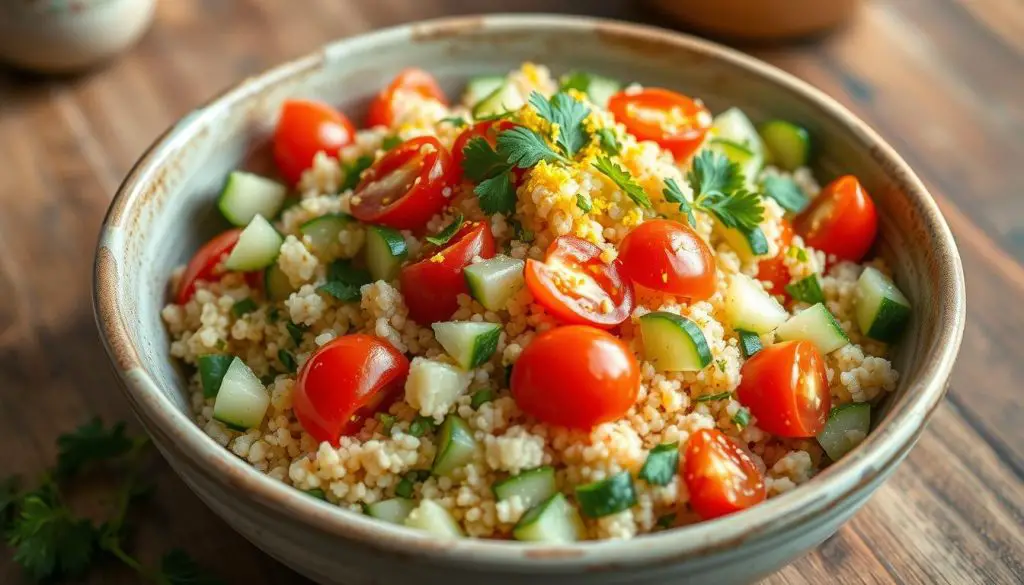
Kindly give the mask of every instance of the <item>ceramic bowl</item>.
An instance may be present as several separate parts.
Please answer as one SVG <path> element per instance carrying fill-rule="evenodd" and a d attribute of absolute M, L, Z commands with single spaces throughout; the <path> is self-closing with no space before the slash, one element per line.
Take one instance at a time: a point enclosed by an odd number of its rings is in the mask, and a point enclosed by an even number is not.
<path fill-rule="evenodd" d="M 440 20 L 394 28 L 335 42 L 310 55 L 244 81 L 180 120 L 143 155 L 118 192 L 105 220 L 95 261 L 95 308 L 99 326 L 128 400 L 163 454 L 192 490 L 231 526 L 269 554 L 320 583 L 353 585 L 416 582 L 445 585 L 742 583 L 770 573 L 826 539 L 855 512 L 906 456 L 941 400 L 961 340 L 965 305 L 963 273 L 954 241 L 932 197 L 902 159 L 871 129 L 823 93 L 771 66 L 709 42 L 663 30 L 608 21 L 548 16 L 490 16 Z M 916 307 L 910 327 L 894 358 L 901 375 L 898 390 L 879 410 L 877 426 L 861 446 L 803 486 L 746 511 L 717 520 L 626 541 L 585 542 L 565 547 L 470 539 L 443 540 L 336 508 L 262 475 L 208 438 L 190 419 L 183 374 L 168 356 L 169 341 L 159 317 L 169 273 L 217 229 L 215 197 L 226 173 L 240 165 L 259 166 L 280 102 L 287 97 L 315 97 L 338 105 L 358 121 L 371 96 L 405 66 L 430 69 L 453 96 L 471 75 L 508 71 L 526 60 L 548 64 L 556 73 L 575 67 L 703 97 L 714 111 L 735 104 L 759 120 L 774 115 L 804 124 L 817 140 L 816 170 L 823 181 L 842 173 L 855 173 L 874 197 L 881 214 L 881 250 L 895 268 L 899 285 Z"/>

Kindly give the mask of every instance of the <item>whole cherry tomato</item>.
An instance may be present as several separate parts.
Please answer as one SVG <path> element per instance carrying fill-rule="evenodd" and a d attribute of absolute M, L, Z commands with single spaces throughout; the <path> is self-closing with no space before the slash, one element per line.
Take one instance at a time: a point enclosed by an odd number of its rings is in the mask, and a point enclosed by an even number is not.
<path fill-rule="evenodd" d="M 179 281 L 175 300 L 176 304 L 182 305 L 188 302 L 194 294 L 197 281 L 214 281 L 218 279 L 217 270 L 233 249 L 238 240 L 242 230 L 239 228 L 226 231 L 211 239 L 198 250 L 188 263 Z"/>
<path fill-rule="evenodd" d="M 361 221 L 389 226 L 398 229 L 421 229 L 428 220 L 443 209 L 452 195 L 456 180 L 455 166 L 447 149 L 434 137 L 424 136 L 403 142 L 388 152 L 361 175 L 361 180 L 351 198 L 351 214 Z"/>
<path fill-rule="evenodd" d="M 276 165 L 283 176 L 294 185 L 299 181 L 303 172 L 312 166 L 315 155 L 321 151 L 335 157 L 341 148 L 351 143 L 355 134 L 355 129 L 347 117 L 330 106 L 321 102 L 302 100 L 289 100 L 283 104 L 273 139 L 273 152 Z"/>
<path fill-rule="evenodd" d="M 717 288 L 716 266 L 713 254 L 702 238 L 686 224 L 670 220 L 656 219 L 644 222 L 630 231 L 620 243 L 618 256 L 625 274 L 636 284 L 668 294 L 688 297 L 693 301 L 704 300 L 713 295 Z"/>
<path fill-rule="evenodd" d="M 401 94 L 406 92 L 415 93 L 426 98 L 430 98 L 447 105 L 447 101 L 443 92 L 429 73 L 417 68 L 409 68 L 400 72 L 387 88 L 381 91 L 370 104 L 367 126 L 391 126 L 394 120 L 394 104 L 403 98 Z"/>
<path fill-rule="evenodd" d="M 449 242 L 445 248 L 414 264 L 402 268 L 399 278 L 402 293 L 412 319 L 421 325 L 425 326 L 435 322 L 447 320 L 458 309 L 457 295 L 470 293 L 462 270 L 477 256 L 486 259 L 495 255 L 495 244 L 488 222 L 473 222 L 463 226 Z"/>
<path fill-rule="evenodd" d="M 510 385 L 515 402 L 523 411 L 546 423 L 574 428 L 589 429 L 601 423 L 621 418 L 636 401 L 640 382 L 640 370 L 636 358 L 627 346 L 615 336 L 597 328 L 577 325 L 559 327 L 537 334 L 521 353 L 512 370 Z"/>
<path fill-rule="evenodd" d="M 484 138 L 492 147 L 496 146 L 497 134 L 513 128 L 517 125 L 507 120 L 487 120 L 475 124 L 461 133 L 454 142 L 452 150 L 452 157 L 459 176 L 460 181 L 463 173 L 462 164 L 465 159 L 464 148 L 472 138 L 479 137 Z M 512 172 L 526 172 L 517 168 Z"/>
<path fill-rule="evenodd" d="M 586 240 L 570 235 L 565 235 L 557 238 L 548 248 L 544 262 L 528 259 L 525 268 L 525 281 L 534 298 L 550 313 L 565 323 L 590 325 L 607 328 L 612 327 L 624 321 L 633 309 L 634 297 L 632 286 L 622 275 L 622 261 L 618 258 L 608 265 L 600 257 L 602 250 L 598 246 Z"/>
<path fill-rule="evenodd" d="M 692 510 L 705 520 L 715 518 L 741 510 L 762 502 L 766 497 L 766 488 L 762 474 L 749 455 L 722 433 L 714 429 L 701 429 L 690 436 L 686 445 L 682 474 L 689 493 L 689 503 Z"/>
<path fill-rule="evenodd" d="M 741 370 L 741 382 L 736 394 L 738 400 L 748 408 L 761 429 L 780 436 L 797 438 L 814 437 L 824 428 L 831 405 L 831 396 L 824 361 L 815 346 L 810 341 L 787 341 L 768 346 L 759 351 L 744 363 Z"/>
<path fill-rule="evenodd" d="M 691 156 L 703 142 L 705 135 L 712 124 L 712 116 L 703 104 L 686 96 L 666 89 L 647 88 L 639 91 L 626 90 L 613 95 L 608 101 L 608 108 L 617 121 L 625 125 L 628 131 L 638 139 L 653 141 L 672 153 L 676 160 L 684 160 Z"/>
<path fill-rule="evenodd" d="M 758 264 L 757 280 L 769 282 L 768 292 L 772 294 L 785 294 L 785 286 L 789 284 L 791 277 L 785 262 L 785 257 L 793 237 L 793 231 L 789 221 L 784 218 L 781 221 L 781 230 L 777 240 L 779 252 L 776 256 L 762 260 Z"/>
<path fill-rule="evenodd" d="M 330 443 L 337 446 L 341 434 L 356 432 L 364 419 L 373 416 L 386 402 L 395 398 L 402 388 L 410 366 L 408 359 L 388 342 L 369 335 L 353 334 L 337 338 L 316 350 L 299 371 L 292 394 L 293 410 L 302 427 L 317 441 Z"/>
<path fill-rule="evenodd" d="M 795 221 L 795 228 L 807 245 L 843 260 L 858 262 L 865 256 L 875 240 L 878 224 L 876 208 L 871 198 L 854 175 L 845 175 L 827 185 L 809 207 Z"/>

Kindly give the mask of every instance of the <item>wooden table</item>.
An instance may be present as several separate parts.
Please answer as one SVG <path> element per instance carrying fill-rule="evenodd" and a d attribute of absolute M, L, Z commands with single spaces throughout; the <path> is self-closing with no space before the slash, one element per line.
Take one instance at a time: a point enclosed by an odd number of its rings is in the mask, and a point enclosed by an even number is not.
<path fill-rule="evenodd" d="M 1019 0 L 879 0 L 868 5 L 851 25 L 820 43 L 749 51 L 825 89 L 877 128 L 915 167 L 937 198 L 959 242 L 970 292 L 968 327 L 948 399 L 905 464 L 850 523 L 817 550 L 770 578 L 768 583 L 1024 583 L 1024 423 L 1024 354 L 1020 351 L 1024 325 L 1024 53 L 1024 10 Z M 55 437 L 97 412 L 109 420 L 130 418 L 96 334 L 90 304 L 92 254 L 100 220 L 119 182 L 145 147 L 172 121 L 226 85 L 333 39 L 383 26 L 440 15 L 508 9 L 592 13 L 650 22 L 663 20 L 625 1 L 344 0 L 170 0 L 160 3 L 157 24 L 140 45 L 104 70 L 74 79 L 46 79 L 0 70 L 0 444 L 4 445 L 1 472 L 37 473 L 54 458 Z M 204 507 L 161 461 L 157 494 L 142 512 L 140 555 L 151 559 L 172 546 L 182 546 L 231 583 L 273 584 L 306 582 L 252 547 Z M 90 583 L 125 584 L 138 582 L 135 576 L 113 564 L 92 575 Z M 1 583 L 21 583 L 20 573 L 5 553 L 0 566 Z"/>

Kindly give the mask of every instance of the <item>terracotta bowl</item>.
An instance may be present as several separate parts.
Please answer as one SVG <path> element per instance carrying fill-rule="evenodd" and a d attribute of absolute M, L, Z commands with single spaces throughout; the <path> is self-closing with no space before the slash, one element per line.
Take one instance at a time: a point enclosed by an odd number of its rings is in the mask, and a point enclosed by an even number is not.
<path fill-rule="evenodd" d="M 123 183 L 105 219 L 95 261 L 95 309 L 100 330 L 129 402 L 173 468 L 216 513 L 264 551 L 316 581 L 351 585 L 416 582 L 445 585 L 743 583 L 773 572 L 834 533 L 893 471 L 914 444 L 943 395 L 963 334 L 965 299 L 962 269 L 954 241 L 934 201 L 908 166 L 875 132 L 823 93 L 768 65 L 715 44 L 662 30 L 607 21 L 548 16 L 493 16 L 441 20 L 389 29 L 335 42 L 312 54 L 245 81 L 180 120 L 146 152 Z M 453 96 L 470 75 L 508 71 L 526 59 L 548 64 L 557 72 L 577 67 L 628 80 L 673 88 L 704 98 L 715 111 L 736 104 L 759 120 L 771 115 L 803 123 L 817 140 L 816 167 L 822 181 L 846 172 L 857 174 L 873 196 L 881 212 L 882 251 L 896 267 L 897 281 L 915 305 L 913 320 L 894 358 L 901 375 L 898 389 L 879 411 L 877 427 L 860 447 L 802 487 L 746 511 L 714 521 L 625 541 L 586 542 L 570 546 L 545 546 L 486 540 L 442 540 L 330 506 L 261 474 L 207 437 L 190 419 L 184 375 L 168 356 L 169 341 L 160 320 L 168 274 L 217 229 L 214 199 L 225 174 L 261 152 L 281 101 L 292 95 L 325 99 L 359 120 L 371 95 L 404 66 L 429 68 Z"/>

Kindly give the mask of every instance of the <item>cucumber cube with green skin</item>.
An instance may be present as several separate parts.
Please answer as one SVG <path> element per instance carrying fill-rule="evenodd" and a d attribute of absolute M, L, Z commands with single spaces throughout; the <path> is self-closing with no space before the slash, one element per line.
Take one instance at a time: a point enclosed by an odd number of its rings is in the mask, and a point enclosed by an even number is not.
<path fill-rule="evenodd" d="M 632 477 L 626 470 L 605 479 L 576 487 L 576 497 L 584 515 L 593 518 L 598 518 L 620 512 L 629 508 L 636 504 L 636 494 Z"/>
<path fill-rule="evenodd" d="M 284 185 L 263 177 L 243 171 L 234 171 L 229 174 L 218 200 L 218 207 L 224 217 L 233 225 L 241 227 L 248 225 L 257 214 L 268 218 L 276 216 L 285 201 L 287 189 Z"/>
<path fill-rule="evenodd" d="M 448 415 L 440 428 L 437 451 L 430 472 L 436 476 L 448 476 L 456 469 L 465 465 L 471 461 L 477 446 L 471 430 L 466 422 L 456 415 Z"/>
<path fill-rule="evenodd" d="M 279 255 L 284 239 L 268 220 L 261 215 L 256 215 L 242 231 L 236 244 L 228 256 L 224 263 L 225 268 L 234 271 L 252 271 L 264 269 L 274 263 Z"/>
<path fill-rule="evenodd" d="M 490 75 L 486 76 L 480 76 L 471 78 L 467 84 L 465 99 L 465 103 L 473 105 L 476 104 L 491 94 L 505 83 L 505 77 L 500 75 Z"/>
<path fill-rule="evenodd" d="M 851 403 L 832 408 L 824 428 L 817 436 L 817 440 L 831 460 L 836 461 L 862 442 L 870 430 L 871 414 L 871 406 L 867 403 Z"/>
<path fill-rule="evenodd" d="M 447 322 L 435 323 L 431 326 L 438 341 L 449 355 L 464 369 L 468 370 L 477 367 L 490 359 L 497 347 L 502 329 L 498 323 L 466 321 Z"/>
<path fill-rule="evenodd" d="M 712 357 L 709 346 L 703 333 L 694 322 L 682 316 L 666 312 L 652 312 L 640 317 L 640 325 L 644 348 L 645 359 L 653 364 L 658 372 L 674 371 L 698 371 L 710 364 Z"/>
<path fill-rule="evenodd" d="M 467 266 L 463 271 L 471 295 L 487 309 L 493 311 L 499 311 L 505 309 L 509 301 L 525 284 L 525 261 L 502 255 L 498 255 L 490 259 Z"/>
<path fill-rule="evenodd" d="M 313 218 L 300 225 L 299 231 L 308 242 L 312 251 L 320 257 L 334 258 L 338 256 L 341 248 L 339 233 L 355 220 L 351 217 L 343 213 L 332 213 Z"/>
<path fill-rule="evenodd" d="M 575 507 L 560 493 L 555 493 L 538 505 L 530 509 L 520 520 L 513 529 L 513 537 L 518 541 L 553 543 L 570 543 L 585 539 L 585 527 Z"/>
<path fill-rule="evenodd" d="M 810 149 L 810 137 L 807 130 L 790 122 L 782 120 L 771 120 L 760 126 L 759 133 L 766 148 L 767 157 L 772 164 L 786 171 L 793 171 L 808 164 Z"/>
<path fill-rule="evenodd" d="M 198 357 L 197 363 L 203 392 L 205 398 L 215 398 L 219 392 L 222 381 L 228 370 L 231 364 L 236 358 L 230 355 L 222 354 L 211 354 Z"/>
<path fill-rule="evenodd" d="M 366 236 L 366 261 L 368 270 L 374 280 L 392 281 L 397 277 L 402 264 L 408 256 L 407 244 L 401 233 L 393 229 L 381 226 L 368 226 Z"/>
<path fill-rule="evenodd" d="M 850 343 L 849 339 L 835 318 L 823 303 L 817 303 L 791 317 L 776 329 L 776 337 L 781 341 L 796 340 L 804 340 L 812 342 L 823 356 Z"/>
<path fill-rule="evenodd" d="M 912 313 L 910 302 L 896 286 L 891 279 L 873 267 L 865 268 L 858 280 L 855 301 L 855 311 L 858 327 L 865 336 L 881 341 L 888 342 L 894 341 L 904 329 Z"/>
<path fill-rule="evenodd" d="M 422 500 L 419 505 L 409 512 L 404 521 L 405 526 L 421 530 L 442 538 L 458 538 L 463 536 L 463 531 L 450 512 L 439 504 L 431 500 Z"/>
<path fill-rule="evenodd" d="M 270 395 L 261 381 L 241 359 L 235 356 L 224 374 L 214 404 L 213 418 L 236 429 L 247 429 L 259 427 L 270 404 Z"/>
<path fill-rule="evenodd" d="M 416 502 L 410 499 L 399 497 L 389 499 L 376 502 L 367 506 L 367 514 L 372 517 L 391 523 L 400 525 L 404 523 L 412 511 L 416 506 Z"/>
<path fill-rule="evenodd" d="M 296 290 L 292 286 L 288 277 L 276 262 L 266 268 L 264 275 L 264 285 L 265 293 L 268 299 L 273 302 L 278 302 L 286 300 Z"/>
<path fill-rule="evenodd" d="M 474 105 L 472 109 L 472 114 L 474 118 L 481 118 L 505 113 L 506 112 L 517 110 L 526 104 L 526 100 L 517 87 L 512 83 L 506 80 L 502 84 L 481 100 Z"/>
<path fill-rule="evenodd" d="M 725 295 L 725 313 L 733 328 L 759 334 L 768 333 L 786 321 L 789 316 L 788 312 L 772 297 L 766 292 L 751 278 L 741 274 L 731 276 Z"/>
<path fill-rule="evenodd" d="M 518 496 L 521 500 L 523 506 L 528 509 L 533 507 L 548 499 L 557 492 L 557 487 L 554 468 L 549 466 L 545 466 L 524 471 L 516 475 L 494 483 L 492 488 L 498 500 L 502 501 Z"/>

